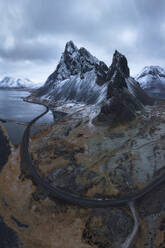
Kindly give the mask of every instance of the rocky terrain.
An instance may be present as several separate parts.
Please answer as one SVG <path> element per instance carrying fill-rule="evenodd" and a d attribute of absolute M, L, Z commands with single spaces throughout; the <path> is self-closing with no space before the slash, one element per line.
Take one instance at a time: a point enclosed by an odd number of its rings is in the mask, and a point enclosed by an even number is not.
<path fill-rule="evenodd" d="M 98 110 L 96 112 L 97 120 L 105 122 L 106 121 L 111 122 L 111 125 L 115 125 L 119 122 L 124 122 L 128 120 L 132 120 L 136 116 L 136 112 L 142 108 L 142 105 L 148 104 L 152 104 L 153 102 L 149 96 L 143 91 L 139 84 L 134 78 L 130 77 L 130 73 L 126 57 L 117 51 L 114 53 L 111 66 L 108 68 L 105 63 L 97 59 L 84 48 L 77 48 L 71 40 L 66 45 L 64 52 L 56 69 L 48 78 L 43 87 L 40 88 L 32 93 L 27 99 L 30 102 L 37 102 L 46 104 L 53 109 L 57 109 L 57 106 L 65 105 L 65 106 L 69 113 L 71 107 L 74 111 L 78 104 L 82 104 L 88 106 L 90 105 L 92 109 Z M 122 114 L 117 113 L 118 110 Z M 119 118 L 119 121 L 115 118 Z"/>
<path fill-rule="evenodd" d="M 147 95 L 140 86 L 138 82 L 130 76 L 127 60 L 125 56 L 115 51 L 112 62 L 109 68 L 82 48 L 77 49 L 73 43 L 69 42 L 54 73 L 50 76 L 44 86 L 31 95 L 28 100 L 47 104 L 54 111 L 55 123 L 33 135 L 30 141 L 30 150 L 33 163 L 42 177 L 50 184 L 78 196 L 99 199 L 115 199 L 140 190 L 153 180 L 164 172 L 165 148 L 165 100 L 155 100 Z M 70 205 L 55 199 L 48 197 L 47 193 L 37 186 L 31 177 L 22 176 L 20 168 L 20 147 L 11 148 L 11 154 L 0 174 L 0 214 L 3 218 L 2 224 L 6 223 L 17 239 L 17 244 L 4 244 L 3 248 L 15 247 L 32 248 L 42 247 L 55 248 L 88 248 L 92 247 L 99 248 L 131 248 L 123 244 L 131 233 L 134 225 L 134 220 L 128 206 L 108 208 L 86 208 Z M 133 244 L 133 248 L 165 248 L 165 197 L 164 193 L 165 185 L 163 184 L 135 204 L 140 227 Z M 89 90 L 82 86 L 85 82 L 89 85 Z M 84 78 L 89 79 L 87 83 Z"/>
<path fill-rule="evenodd" d="M 165 69 L 164 69 L 159 66 L 145 66 L 142 71 L 136 76 L 136 80 L 140 83 L 140 85 L 148 94 L 152 96 L 157 97 L 165 98 Z"/>
<path fill-rule="evenodd" d="M 0 247 L 5 248 L 9 247 L 13 247 L 17 248 L 20 247 L 19 244 L 20 243 L 17 234 L 12 228 L 8 227 L 4 221 L 2 216 L 1 215 L 2 213 L 0 212 Z M 10 154 L 13 152 L 14 148 L 10 142 L 8 138 L 7 134 L 5 130 L 1 125 L 0 128 L 0 174 L 7 162 Z"/>
<path fill-rule="evenodd" d="M 146 106 L 144 110 L 140 112 L 134 120 L 124 125 L 120 125 L 110 129 L 108 125 L 94 126 L 89 122 L 88 116 L 82 120 L 82 116 L 76 114 L 57 121 L 54 125 L 42 130 L 32 137 L 30 146 L 33 162 L 42 176 L 47 178 L 50 183 L 76 195 L 102 199 L 115 198 L 141 189 L 155 177 L 164 171 L 165 145 L 165 138 L 164 134 L 165 126 L 165 105 L 163 102 L 153 106 Z M 78 247 L 103 247 L 107 248 L 112 247 L 120 247 L 131 231 L 133 227 L 133 221 L 131 213 L 127 207 L 123 207 L 103 209 L 90 209 L 71 206 L 50 198 L 29 179 L 20 180 L 20 166 L 19 147 L 13 150 L 8 162 L 0 173 L 0 186 L 1 190 L 0 199 L 0 212 L 3 217 L 6 224 L 12 229 L 16 231 L 21 244 L 25 247 L 67 247 L 71 248 Z M 137 248 L 146 247 L 151 247 L 158 248 L 163 247 L 165 231 L 164 226 L 165 211 L 164 206 L 164 184 L 161 187 L 148 195 L 138 203 L 136 207 L 139 215 L 140 227 L 135 247 Z"/>
<path fill-rule="evenodd" d="M 61 57 L 60 61 L 55 70 L 48 78 L 43 87 L 38 90 L 32 94 L 32 97 L 40 99 L 42 101 L 46 100 L 48 102 L 53 104 L 55 100 L 56 101 L 65 101 L 73 100 L 77 102 L 82 102 L 90 104 L 102 101 L 104 97 L 106 89 L 106 85 L 103 85 L 106 80 L 106 75 L 108 71 L 108 68 L 104 62 L 100 61 L 89 53 L 85 48 L 77 48 L 71 40 L 66 45 L 64 52 Z"/>

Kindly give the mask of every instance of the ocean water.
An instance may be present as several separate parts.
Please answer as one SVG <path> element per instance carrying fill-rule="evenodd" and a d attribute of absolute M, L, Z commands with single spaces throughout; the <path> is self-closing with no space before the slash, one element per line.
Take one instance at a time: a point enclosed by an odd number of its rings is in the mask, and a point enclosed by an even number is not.
<path fill-rule="evenodd" d="M 11 90 L 0 90 L 0 119 L 5 119 L 18 122 L 28 122 L 30 121 L 41 113 L 45 110 L 45 107 L 41 105 L 35 104 L 30 103 L 23 101 L 22 97 L 27 97 L 30 93 L 25 91 Z M 6 123 L 2 123 L 7 130 L 8 132 L 9 137 L 14 144 L 19 144 L 26 126 L 25 125 L 17 124 L 14 122 L 8 122 Z M 51 111 L 50 110 L 47 114 L 37 121 L 37 123 L 44 124 L 50 124 L 54 122 L 53 116 Z M 35 131 L 39 129 L 38 126 L 35 130 Z"/>

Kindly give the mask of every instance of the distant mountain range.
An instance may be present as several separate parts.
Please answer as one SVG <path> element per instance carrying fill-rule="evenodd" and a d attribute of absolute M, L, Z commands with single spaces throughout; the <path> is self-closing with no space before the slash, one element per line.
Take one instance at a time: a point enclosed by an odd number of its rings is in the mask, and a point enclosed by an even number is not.
<path fill-rule="evenodd" d="M 40 83 L 37 84 L 26 78 L 4 77 L 0 82 L 0 88 L 28 89 L 32 89 L 36 90 L 32 97 L 38 98 L 38 100 L 42 95 L 42 99 L 50 102 L 59 101 L 75 101 L 89 104 L 100 103 L 105 100 L 107 92 L 108 82 L 117 68 L 113 68 L 113 64 L 109 67 L 102 61 L 100 61 L 84 48 L 78 49 L 72 41 L 66 43 L 64 52 L 61 57 L 60 61 L 55 70 L 48 78 L 45 83 L 46 84 Z M 122 57 L 121 62 L 123 59 L 122 66 L 124 67 L 119 69 L 125 72 L 125 75 L 127 87 L 132 95 L 131 88 L 137 86 L 137 81 L 141 87 L 149 96 L 165 98 L 165 70 L 159 66 L 145 66 L 142 70 L 134 79 L 130 77 L 128 65 L 124 61 L 126 58 L 117 51 L 114 56 L 116 57 Z"/>
<path fill-rule="evenodd" d="M 4 77 L 0 82 L 0 88 L 1 88 L 5 89 L 4 88 L 8 89 L 7 88 L 11 89 L 15 88 L 13 89 L 36 89 L 42 86 L 42 83 L 35 84 L 35 83 L 30 80 L 26 78 L 18 78 L 8 77 Z"/>
<path fill-rule="evenodd" d="M 115 52 L 112 65 L 108 69 L 108 66 L 102 61 L 100 61 L 84 48 L 78 49 L 72 41 L 67 42 L 59 63 L 56 68 L 56 69 L 48 78 L 45 83 L 43 87 L 40 88 L 31 96 L 39 99 L 42 95 L 42 99 L 52 103 L 58 101 L 72 101 L 81 102 L 89 104 L 102 103 L 107 97 L 107 92 L 108 86 L 114 75 L 116 75 L 118 70 L 125 79 L 125 87 L 129 90 L 131 94 L 136 94 L 137 88 L 140 89 L 139 85 L 134 79 L 130 77 L 129 70 L 125 56 L 124 56 L 117 51 Z"/>
<path fill-rule="evenodd" d="M 156 97 L 160 97 L 165 98 L 165 69 L 164 69 L 159 66 L 145 66 L 142 71 L 136 76 L 136 80 L 139 82 L 141 87 L 151 96 Z"/>
<path fill-rule="evenodd" d="M 46 103 L 51 106 L 56 106 L 57 103 L 66 103 L 70 102 L 88 104 L 100 106 L 100 110 L 97 116 L 97 121 L 107 121 L 112 123 L 110 124 L 124 122 L 133 119 L 136 115 L 137 110 L 141 109 L 143 105 L 152 103 L 151 99 L 140 86 L 140 85 L 134 78 L 130 77 L 130 72 L 128 66 L 126 57 L 117 51 L 114 52 L 112 63 L 109 68 L 104 62 L 100 61 L 84 48 L 78 49 L 72 41 L 68 41 L 66 45 L 60 61 L 55 70 L 48 78 L 43 87 L 40 88 L 33 92 L 28 98 L 28 100 L 42 103 Z"/>

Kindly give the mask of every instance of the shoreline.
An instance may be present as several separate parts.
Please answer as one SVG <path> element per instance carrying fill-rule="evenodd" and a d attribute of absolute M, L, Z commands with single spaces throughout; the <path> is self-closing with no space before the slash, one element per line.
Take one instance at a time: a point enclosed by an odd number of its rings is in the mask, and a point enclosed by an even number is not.
<path fill-rule="evenodd" d="M 1 118 L 0 116 L 0 124 L 3 128 L 7 134 L 8 137 L 13 146 L 18 145 L 22 142 L 21 141 L 22 137 L 20 135 L 19 142 L 17 138 L 13 140 L 12 137 L 15 137 L 15 132 L 12 126 L 17 126 L 19 131 L 20 127 L 21 129 L 21 130 L 27 127 L 29 123 L 32 120 L 27 121 L 14 119 L 5 118 Z M 41 130 L 42 129 L 47 128 L 53 123 L 46 122 L 46 120 L 43 120 L 43 123 L 35 123 L 33 127 L 34 127 L 34 129 L 32 135 L 33 135 Z M 20 97 L 21 102 L 22 100 L 28 103 L 31 103 L 40 105 L 45 106 L 45 105 L 39 102 L 37 102 L 27 101 L 26 97 Z M 22 91 L 27 92 L 27 90 L 23 89 L 18 90 L 16 89 L 9 89 L 10 93 L 12 91 Z M 54 117 L 53 112 L 51 112 L 52 116 L 52 122 L 54 122 Z M 1 90 L 7 91 L 9 90 L 7 89 L 3 89 Z M 11 132 L 13 132 L 13 135 L 11 135 Z M 10 117 L 8 116 L 7 116 L 5 117 Z"/>
<path fill-rule="evenodd" d="M 27 126 L 29 122 L 20 121 L 22 122 L 20 122 L 16 120 L 5 119 L 1 119 L 0 117 L 0 123 L 3 123 L 1 124 L 6 123 L 14 123 L 18 125 L 20 125 Z M 50 124 L 45 123 L 41 123 L 39 124 L 34 124 L 34 127 L 46 126 Z"/>
<path fill-rule="evenodd" d="M 0 118 L 0 124 L 2 121 L 2 125 L 4 123 L 14 123 L 18 125 L 20 125 L 27 126 L 29 122 L 19 121 L 15 120 L 7 119 Z M 27 97 L 21 97 L 22 100 L 28 103 L 36 104 L 44 106 L 49 108 L 49 110 L 51 110 L 48 105 L 38 102 L 33 101 L 35 102 L 29 101 L 25 98 Z M 35 124 L 32 126 L 38 127 L 42 126 L 46 126 L 50 124 L 45 123 L 41 123 L 39 124 Z"/>
<path fill-rule="evenodd" d="M 15 90 L 19 91 L 23 91 L 30 92 L 30 94 L 33 90 L 34 89 L 20 88 L 0 88 L 0 90 L 9 91 L 15 91 Z"/>

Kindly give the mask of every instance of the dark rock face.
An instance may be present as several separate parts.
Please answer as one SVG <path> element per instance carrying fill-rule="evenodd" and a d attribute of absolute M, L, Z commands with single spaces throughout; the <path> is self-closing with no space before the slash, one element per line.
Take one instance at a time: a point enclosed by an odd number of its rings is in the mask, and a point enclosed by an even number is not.
<path fill-rule="evenodd" d="M 8 160 L 8 157 L 11 152 L 10 149 L 9 142 L 7 138 L 4 134 L 2 130 L 0 128 L 0 171 Z"/>
<path fill-rule="evenodd" d="M 128 66 L 126 57 L 120 53 L 116 50 L 113 56 L 113 60 L 111 65 L 107 74 L 107 81 L 111 80 L 112 76 L 113 76 L 115 71 L 118 70 L 123 76 L 124 77 L 126 78 L 130 76 L 130 74 Z"/>
<path fill-rule="evenodd" d="M 96 65 L 96 69 L 97 79 L 96 83 L 99 85 L 102 85 L 106 82 L 107 78 L 107 74 L 108 68 L 104 62 L 100 61 L 99 65 Z"/>
<path fill-rule="evenodd" d="M 68 78 L 69 75 L 75 75 L 79 73 L 80 73 L 83 78 L 83 74 L 94 69 L 95 69 L 98 74 L 101 78 L 105 78 L 106 73 L 108 70 L 108 68 L 104 62 L 100 61 L 93 56 L 84 48 L 82 48 L 78 49 L 71 40 L 70 42 L 67 43 L 63 54 L 61 58 L 60 62 L 55 71 L 50 77 L 52 79 L 56 80 L 57 76 L 60 72 L 61 66 L 65 67 L 64 66 L 65 63 L 66 67 L 66 68 L 68 72 L 62 79 L 64 79 Z"/>
<path fill-rule="evenodd" d="M 114 126 L 118 124 L 127 122 L 133 120 L 136 116 L 136 111 L 140 109 L 141 109 L 142 105 L 141 99 L 140 99 L 136 96 L 136 92 L 138 87 L 135 88 L 135 83 L 131 78 L 129 83 L 129 80 L 128 82 L 129 76 L 129 69 L 127 63 L 127 59 L 123 55 L 116 51 L 115 52 L 113 58 L 112 65 L 111 65 L 107 74 L 108 85 L 107 90 L 107 99 L 106 103 L 102 106 L 100 114 L 97 116 L 95 120 L 101 122 L 107 122 L 111 125 Z M 137 92 L 139 93 L 139 97 L 141 97 L 140 90 Z"/>
<path fill-rule="evenodd" d="M 136 116 L 136 111 L 142 108 L 142 105 L 149 104 L 152 102 L 147 95 L 141 88 L 137 81 L 130 77 L 130 73 L 126 57 L 117 51 L 114 52 L 112 63 L 109 69 L 104 62 L 100 61 L 89 53 L 85 48 L 77 48 L 72 41 L 71 41 L 66 44 L 64 52 L 61 57 L 60 61 L 55 71 L 50 75 L 45 84 L 45 86 L 38 91 L 37 96 L 46 95 L 50 104 L 53 106 L 54 102 L 58 101 L 63 102 L 70 101 L 79 102 L 87 104 L 92 104 L 101 105 L 101 112 L 96 119 L 100 121 L 104 121 L 109 119 L 111 123 L 115 124 L 115 122 L 120 123 L 126 122 L 135 118 Z"/>
<path fill-rule="evenodd" d="M 144 105 L 153 105 L 154 103 L 154 99 L 147 94 L 141 87 L 140 85 L 134 78 L 130 77 L 127 80 L 127 86 L 128 84 L 130 88 L 133 92 L 135 97 Z"/>
<path fill-rule="evenodd" d="M 125 240 L 131 231 L 133 226 L 133 222 L 131 218 L 126 212 L 121 209 L 114 209 L 110 208 L 108 209 L 93 209 L 92 213 L 87 222 L 86 227 L 83 234 L 83 239 L 88 243 L 91 245 L 98 245 L 96 246 L 100 248 L 102 247 L 106 248 L 113 247 L 120 247 L 120 246 Z"/>
<path fill-rule="evenodd" d="M 67 115 L 66 113 L 58 111 L 52 111 L 54 119 L 54 121 L 56 121 L 62 118 Z"/>
<path fill-rule="evenodd" d="M 135 99 L 130 95 L 128 91 L 123 91 L 116 89 L 117 90 L 113 90 L 113 96 L 107 101 L 105 105 L 102 106 L 100 114 L 96 117 L 96 120 L 100 122 L 107 122 L 112 127 L 121 123 L 126 123 L 133 120 L 136 116 L 136 110 L 141 108 L 140 107 L 139 104 L 134 101 Z"/>
<path fill-rule="evenodd" d="M 108 84 L 107 93 L 107 99 L 111 98 L 113 96 L 117 94 L 114 92 L 119 91 L 120 91 L 125 88 L 127 88 L 127 85 L 125 79 L 121 73 L 119 72 L 121 71 L 116 70 L 112 76 L 111 79 Z"/>
<path fill-rule="evenodd" d="M 49 92 L 50 88 L 54 88 L 57 83 L 66 79 L 70 79 L 71 76 L 75 76 L 79 74 L 80 74 L 80 79 L 83 79 L 85 74 L 86 73 L 91 71 L 94 70 L 97 77 L 96 82 L 99 86 L 105 83 L 108 70 L 108 68 L 104 62 L 100 61 L 89 53 L 85 48 L 82 48 L 78 49 L 74 44 L 72 41 L 70 41 L 66 43 L 66 44 L 64 52 L 61 57 L 59 64 L 58 64 L 56 69 L 48 78 L 44 86 L 40 89 L 36 91 L 36 95 L 39 96 L 43 95 Z"/>
<path fill-rule="evenodd" d="M 18 239 L 16 232 L 7 226 L 4 222 L 1 216 L 0 218 L 0 248 L 16 248 L 23 247 L 20 245 L 20 241 Z"/>

